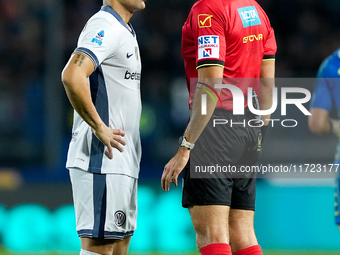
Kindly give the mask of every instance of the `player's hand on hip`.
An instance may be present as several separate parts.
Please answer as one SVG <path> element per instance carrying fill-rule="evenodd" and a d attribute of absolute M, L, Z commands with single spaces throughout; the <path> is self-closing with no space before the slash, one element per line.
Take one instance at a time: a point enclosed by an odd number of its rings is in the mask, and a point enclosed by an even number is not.
<path fill-rule="evenodd" d="M 163 190 L 165 191 L 169 191 L 170 189 L 170 184 L 172 181 L 175 186 L 178 186 L 178 180 L 177 180 L 179 175 L 182 171 L 186 165 L 189 159 L 190 152 L 191 151 L 184 147 L 179 147 L 178 151 L 177 152 L 173 158 L 168 162 L 164 168 L 164 169 L 161 180 L 161 185 Z"/>
<path fill-rule="evenodd" d="M 111 129 L 105 125 L 101 126 L 103 127 L 97 129 L 97 130 L 94 129 L 93 131 L 97 138 L 106 146 L 107 150 L 105 153 L 106 156 L 111 159 L 113 158 L 113 148 L 117 149 L 121 152 L 123 152 L 123 148 L 126 144 L 125 140 L 122 138 L 125 136 L 125 132 L 123 130 L 117 129 Z"/>

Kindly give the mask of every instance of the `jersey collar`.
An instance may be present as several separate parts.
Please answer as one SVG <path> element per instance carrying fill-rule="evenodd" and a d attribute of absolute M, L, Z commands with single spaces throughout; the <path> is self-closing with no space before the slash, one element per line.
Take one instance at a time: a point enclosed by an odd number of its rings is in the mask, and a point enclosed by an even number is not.
<path fill-rule="evenodd" d="M 130 22 L 129 23 L 130 28 L 127 25 L 118 13 L 108 5 L 103 5 L 101 8 L 102 11 L 105 11 L 111 14 L 125 27 L 134 35 L 132 36 L 135 36 L 135 32 Z M 131 31 L 130 29 L 131 28 Z"/>

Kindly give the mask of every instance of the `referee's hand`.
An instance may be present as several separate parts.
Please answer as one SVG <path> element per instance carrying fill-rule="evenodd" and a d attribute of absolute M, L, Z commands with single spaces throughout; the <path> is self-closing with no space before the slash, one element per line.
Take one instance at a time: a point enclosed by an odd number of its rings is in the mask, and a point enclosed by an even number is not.
<path fill-rule="evenodd" d="M 184 147 L 179 147 L 178 151 L 177 152 L 173 158 L 168 162 L 164 168 L 164 169 L 161 180 L 161 185 L 163 190 L 165 191 L 169 191 L 170 189 L 170 184 L 172 181 L 175 186 L 178 186 L 178 180 L 177 180 L 179 175 L 186 165 L 189 159 L 190 152 L 191 151 Z"/>
<path fill-rule="evenodd" d="M 122 138 L 125 136 L 125 132 L 123 130 L 117 129 L 111 129 L 105 125 L 104 125 L 97 129 L 97 130 L 93 129 L 93 131 L 97 138 L 106 146 L 107 150 L 105 153 L 106 156 L 111 159 L 113 158 L 113 148 L 117 149 L 121 152 L 123 152 L 123 148 L 126 144 L 125 140 Z"/>

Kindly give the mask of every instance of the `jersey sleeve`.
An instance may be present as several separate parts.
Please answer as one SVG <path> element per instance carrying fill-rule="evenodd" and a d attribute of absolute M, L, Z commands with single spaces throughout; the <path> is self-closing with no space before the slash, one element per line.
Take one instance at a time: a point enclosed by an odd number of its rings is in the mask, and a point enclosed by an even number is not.
<path fill-rule="evenodd" d="M 333 104 L 331 93 L 330 85 L 328 83 L 327 78 L 322 78 L 318 77 L 317 81 L 313 95 L 310 106 L 312 108 L 321 108 L 326 110 L 330 112 L 332 110 Z"/>
<path fill-rule="evenodd" d="M 112 25 L 108 23 L 106 19 L 99 17 L 94 17 L 88 21 L 79 38 L 77 47 L 74 52 L 75 53 L 79 52 L 84 54 L 88 56 L 93 62 L 96 68 L 106 59 L 114 53 L 118 47 L 119 35 Z"/>
<path fill-rule="evenodd" d="M 192 10 L 191 26 L 195 42 L 196 52 L 196 68 L 198 69 L 201 67 L 215 65 L 224 67 L 225 61 L 225 53 L 226 49 L 225 40 L 225 17 L 222 12 L 223 8 L 212 8 L 205 4 L 197 4 Z"/>
<path fill-rule="evenodd" d="M 275 59 L 275 55 L 277 50 L 277 46 L 274 31 L 272 27 L 271 27 L 269 31 L 269 34 L 266 42 L 264 48 L 264 53 L 263 60 L 273 60 Z"/>

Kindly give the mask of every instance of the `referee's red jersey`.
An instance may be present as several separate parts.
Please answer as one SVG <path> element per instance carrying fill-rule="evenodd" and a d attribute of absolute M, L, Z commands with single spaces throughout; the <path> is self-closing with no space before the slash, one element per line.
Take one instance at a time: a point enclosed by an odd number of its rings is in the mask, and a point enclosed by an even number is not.
<path fill-rule="evenodd" d="M 254 0 L 199 0 L 192 8 L 186 21 L 182 29 L 182 53 L 184 58 L 188 90 L 189 90 L 189 105 L 191 105 L 196 83 L 192 83 L 190 88 L 190 79 L 198 77 L 197 69 L 202 67 L 216 65 L 224 68 L 224 78 L 259 78 L 262 61 L 270 60 L 274 60 L 277 47 L 273 29 L 270 24 L 268 17 L 258 3 Z M 223 88 L 221 92 L 222 106 L 219 102 L 216 107 L 232 110 L 232 96 L 230 91 Z M 245 108 L 246 106 L 247 87 L 248 89 L 250 82 L 240 82 L 245 79 L 240 79 L 235 84 L 242 90 L 245 96 Z M 254 90 L 258 93 L 258 84 L 256 81 L 252 86 Z"/>

